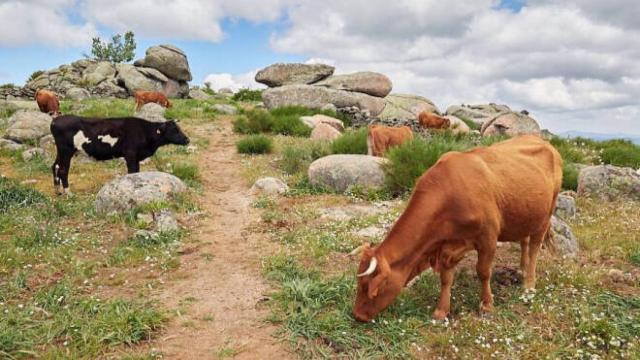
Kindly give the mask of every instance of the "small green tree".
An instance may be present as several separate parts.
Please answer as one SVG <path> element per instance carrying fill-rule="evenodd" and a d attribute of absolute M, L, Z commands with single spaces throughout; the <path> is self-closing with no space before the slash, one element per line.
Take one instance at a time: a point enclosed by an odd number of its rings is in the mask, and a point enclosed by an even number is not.
<path fill-rule="evenodd" d="M 119 34 L 114 35 L 110 43 L 104 42 L 98 36 L 92 39 L 93 42 L 91 52 L 92 56 L 98 60 L 105 61 L 109 61 L 115 63 L 119 63 L 132 61 L 135 55 L 136 43 L 134 34 L 131 30 L 124 34 L 124 44 L 123 41 L 123 36 Z"/>

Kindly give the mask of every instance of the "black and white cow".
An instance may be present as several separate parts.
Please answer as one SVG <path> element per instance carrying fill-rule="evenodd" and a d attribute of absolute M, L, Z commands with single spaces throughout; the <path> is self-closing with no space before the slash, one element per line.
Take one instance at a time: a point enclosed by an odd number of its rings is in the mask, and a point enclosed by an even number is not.
<path fill-rule="evenodd" d="M 189 139 L 181 130 L 174 120 L 160 123 L 132 117 L 120 118 L 88 118 L 71 115 L 66 115 L 55 118 L 52 122 L 50 128 L 56 143 L 57 156 L 52 168 L 56 193 L 69 193 L 68 175 L 70 167 L 71 159 L 78 150 L 97 160 L 106 160 L 123 157 L 126 161 L 128 173 L 135 173 L 139 171 L 139 162 L 153 155 L 159 147 L 168 144 L 185 145 L 189 144 Z"/>

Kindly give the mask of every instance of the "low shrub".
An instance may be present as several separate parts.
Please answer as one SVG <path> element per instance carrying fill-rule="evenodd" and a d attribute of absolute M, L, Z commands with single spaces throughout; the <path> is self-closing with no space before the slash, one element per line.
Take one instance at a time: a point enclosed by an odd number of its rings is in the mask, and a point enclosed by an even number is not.
<path fill-rule="evenodd" d="M 198 167 L 194 164 L 190 162 L 179 162 L 172 165 L 171 169 L 171 173 L 175 176 L 186 182 L 190 185 L 198 184 L 200 180 L 200 175 Z"/>
<path fill-rule="evenodd" d="M 352 129 L 348 130 L 331 143 L 331 149 L 333 154 L 367 154 L 368 151 L 367 146 L 367 140 L 368 132 L 366 126 L 356 130 Z"/>
<path fill-rule="evenodd" d="M 262 90 L 255 90 L 244 88 L 242 89 L 241 89 L 233 95 L 232 100 L 241 102 L 242 101 L 246 102 L 251 101 L 262 101 Z"/>
<path fill-rule="evenodd" d="M 280 162 L 281 169 L 286 173 L 292 175 L 302 171 L 306 171 L 310 163 L 315 160 L 330 154 L 330 150 L 325 142 L 310 142 L 301 146 L 285 146 L 282 152 L 282 159 Z"/>
<path fill-rule="evenodd" d="M 435 136 L 429 140 L 418 137 L 397 147 L 391 149 L 385 154 L 389 161 L 385 167 L 387 187 L 392 193 L 400 193 L 410 191 L 414 188 L 417 179 L 441 157 L 446 152 L 465 149 L 465 144 L 460 142 L 455 142 L 455 137 L 445 136 Z"/>
<path fill-rule="evenodd" d="M 475 122 L 470 119 L 463 116 L 455 116 L 457 117 L 465 123 L 472 131 L 475 130 L 481 130 L 481 125 Z"/>
<path fill-rule="evenodd" d="M 272 129 L 272 132 L 276 134 L 286 135 L 290 136 L 309 137 L 312 131 L 312 129 L 301 121 L 298 116 L 292 115 L 294 116 L 275 116 L 275 118 Z"/>
<path fill-rule="evenodd" d="M 238 117 L 233 123 L 234 132 L 242 134 L 258 134 L 262 132 L 270 132 L 274 124 L 274 118 L 269 112 L 262 110 L 256 109 L 245 112 L 245 114 Z"/>
<path fill-rule="evenodd" d="M 237 150 L 239 153 L 250 154 L 260 154 L 271 153 L 273 146 L 272 141 L 269 137 L 262 135 L 251 135 L 239 140 L 236 144 Z"/>
<path fill-rule="evenodd" d="M 6 178 L 0 177 L 0 211 L 6 211 L 12 208 L 24 207 L 47 202 L 47 197 L 38 191 L 29 187 L 20 184 L 12 180 Z"/>
<path fill-rule="evenodd" d="M 601 152 L 600 156 L 603 163 L 624 167 L 631 167 L 635 169 L 640 168 L 640 146 L 634 144 L 628 140 L 617 139 L 615 140 L 611 140 L 605 141 L 597 145 Z"/>
<path fill-rule="evenodd" d="M 562 188 L 565 190 L 571 190 L 576 191 L 578 186 L 578 178 L 579 172 L 578 168 L 575 164 L 568 162 L 564 162 L 563 167 L 563 171 Z"/>

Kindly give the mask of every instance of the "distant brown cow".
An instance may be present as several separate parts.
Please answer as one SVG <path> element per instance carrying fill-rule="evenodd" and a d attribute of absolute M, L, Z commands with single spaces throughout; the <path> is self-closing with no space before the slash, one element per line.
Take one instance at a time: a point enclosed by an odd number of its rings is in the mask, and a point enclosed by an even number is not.
<path fill-rule="evenodd" d="M 534 289 L 536 281 L 536 261 L 543 241 L 549 241 L 548 230 L 562 181 L 562 159 L 553 146 L 536 136 L 524 135 L 486 147 L 481 147 L 465 152 L 449 152 L 419 178 L 409 203 L 384 240 L 374 248 L 366 244 L 358 249 L 363 252 L 357 277 L 357 293 L 353 312 L 358 321 L 369 321 L 391 304 L 405 286 L 419 274 L 429 268 L 440 274 L 441 285 L 439 302 L 432 317 L 441 321 L 448 315 L 455 267 L 469 251 L 477 251 L 476 270 L 481 283 L 480 312 L 491 312 L 493 308 L 490 280 L 498 242 L 518 242 L 521 247 L 521 267 L 524 272 L 524 289 Z"/>
<path fill-rule="evenodd" d="M 35 99 L 41 112 L 46 113 L 52 116 L 57 116 L 61 115 L 59 108 L 59 102 L 58 98 L 54 92 L 42 89 L 38 89 L 35 94 Z"/>
<path fill-rule="evenodd" d="M 450 120 L 446 118 L 437 115 L 431 112 L 424 111 L 419 114 L 418 120 L 421 126 L 425 128 L 432 129 L 446 129 L 450 127 Z"/>
<path fill-rule="evenodd" d="M 397 146 L 405 142 L 413 139 L 413 134 L 411 128 L 407 126 L 397 128 L 375 125 L 371 125 L 368 129 L 367 145 L 368 149 L 368 155 L 381 156 L 390 148 L 394 146 Z"/>
<path fill-rule="evenodd" d="M 164 94 L 160 92 L 150 91 L 136 91 L 134 95 L 136 103 L 136 110 L 139 110 L 144 104 L 149 103 L 156 103 L 166 108 L 170 108 L 172 105 L 171 103 Z"/>

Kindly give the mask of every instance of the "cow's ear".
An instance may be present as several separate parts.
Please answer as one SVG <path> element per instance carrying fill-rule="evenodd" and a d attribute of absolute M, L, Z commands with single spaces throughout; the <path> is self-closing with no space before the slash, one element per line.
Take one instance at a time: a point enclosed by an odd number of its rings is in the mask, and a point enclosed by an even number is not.
<path fill-rule="evenodd" d="M 388 262 L 382 257 L 380 257 L 379 262 L 378 274 L 369 282 L 368 286 L 368 290 L 367 294 L 369 299 L 373 299 L 378 296 L 379 291 L 381 287 L 385 284 L 390 274 L 390 268 Z"/>

